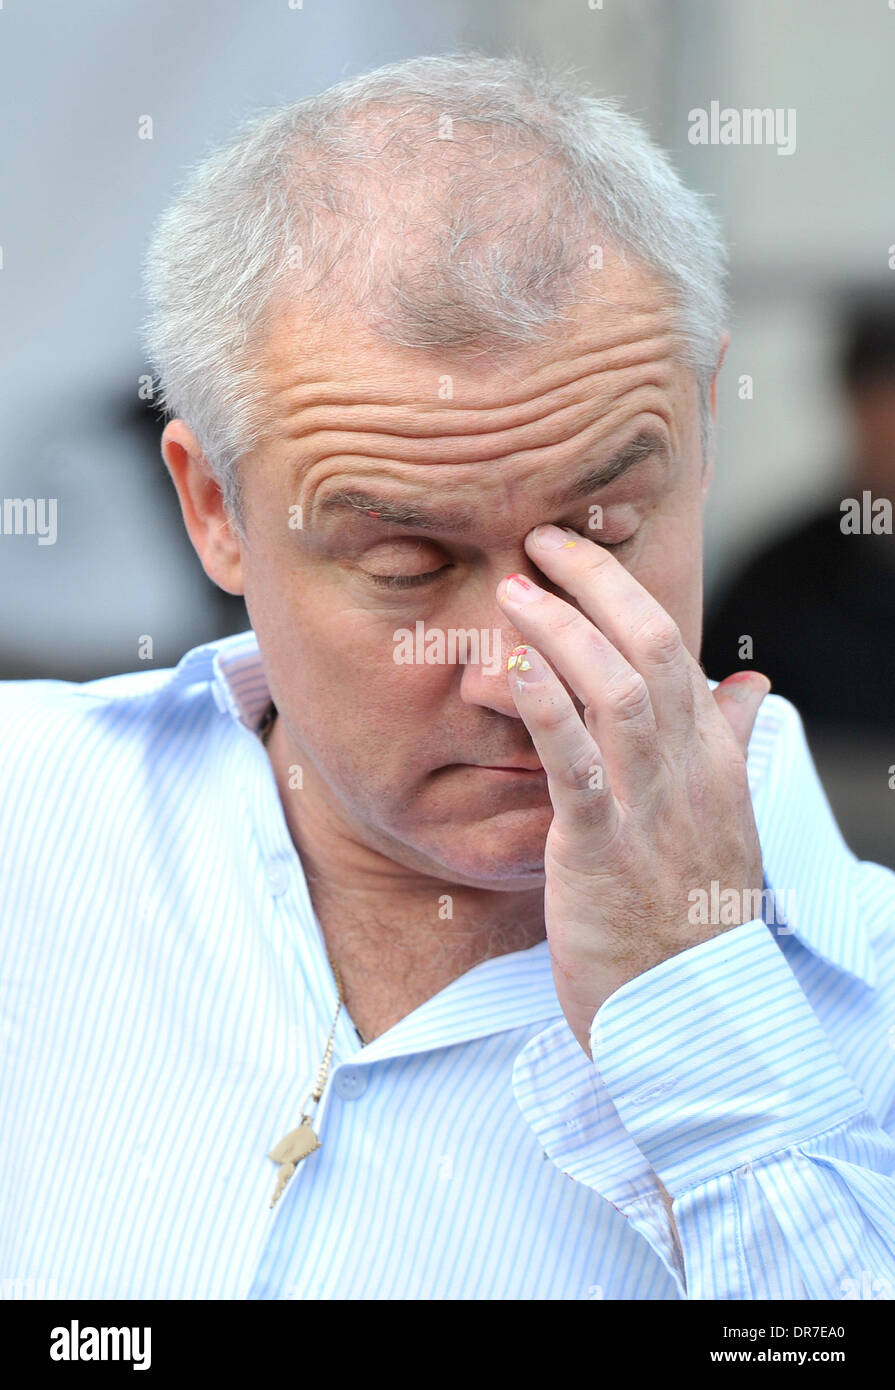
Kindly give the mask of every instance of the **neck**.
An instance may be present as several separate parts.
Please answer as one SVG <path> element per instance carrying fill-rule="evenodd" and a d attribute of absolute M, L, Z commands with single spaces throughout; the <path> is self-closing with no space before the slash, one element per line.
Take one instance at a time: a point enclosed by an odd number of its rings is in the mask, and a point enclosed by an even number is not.
<path fill-rule="evenodd" d="M 275 720 L 267 745 L 290 833 L 298 852 L 328 953 L 341 971 L 345 1009 L 367 1043 L 476 965 L 500 954 L 527 949 L 545 938 L 542 887 L 520 891 L 501 891 L 467 887 L 402 865 L 366 843 L 355 829 L 349 827 L 307 759 L 296 759 L 286 744 L 281 719 Z M 305 769 L 300 795 L 288 788 L 288 767 L 299 760 Z"/>

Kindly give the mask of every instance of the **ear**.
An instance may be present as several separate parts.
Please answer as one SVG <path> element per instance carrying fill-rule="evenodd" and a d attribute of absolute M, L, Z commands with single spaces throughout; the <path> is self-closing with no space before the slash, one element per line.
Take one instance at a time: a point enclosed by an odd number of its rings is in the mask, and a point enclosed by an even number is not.
<path fill-rule="evenodd" d="M 713 422 L 717 422 L 717 381 L 730 341 L 730 334 L 726 330 L 722 333 L 720 350 L 716 367 L 710 385 L 710 408 Z M 714 457 L 708 460 L 704 468 L 702 479 L 702 494 L 704 499 L 707 493 L 714 469 Z"/>
<path fill-rule="evenodd" d="M 726 353 L 730 340 L 730 333 L 726 330 L 722 333 L 720 350 L 716 368 L 712 380 L 710 390 L 710 403 L 713 420 L 717 420 L 717 379 L 724 361 Z"/>
<path fill-rule="evenodd" d="M 162 434 L 161 451 L 178 493 L 186 529 L 206 573 L 222 590 L 237 595 L 243 595 L 242 550 L 239 536 L 234 523 L 224 506 L 221 489 L 194 433 L 181 419 L 168 422 Z"/>

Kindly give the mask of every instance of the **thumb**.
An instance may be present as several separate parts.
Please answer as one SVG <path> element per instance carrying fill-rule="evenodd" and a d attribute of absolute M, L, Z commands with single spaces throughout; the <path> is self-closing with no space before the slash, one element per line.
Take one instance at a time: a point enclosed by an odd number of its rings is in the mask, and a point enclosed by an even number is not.
<path fill-rule="evenodd" d="M 764 674 L 754 671 L 742 671 L 729 676 L 712 691 L 716 703 L 730 726 L 745 756 L 761 702 L 771 689 L 771 682 Z"/>

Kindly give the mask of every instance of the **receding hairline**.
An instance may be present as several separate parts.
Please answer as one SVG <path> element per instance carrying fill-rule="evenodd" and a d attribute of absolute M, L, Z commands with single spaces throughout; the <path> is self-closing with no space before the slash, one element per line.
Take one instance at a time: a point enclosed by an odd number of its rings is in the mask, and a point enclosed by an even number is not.
<path fill-rule="evenodd" d="M 347 80 L 298 102 L 255 113 L 228 143 L 200 161 L 182 192 L 158 222 L 145 263 L 147 295 L 155 310 L 143 337 L 166 412 L 190 424 L 230 499 L 237 498 L 236 467 L 258 441 L 263 410 L 251 362 L 238 351 L 284 277 L 287 254 L 299 245 L 312 297 L 364 221 L 364 201 L 341 191 L 359 142 L 339 143 L 350 127 L 381 123 L 391 154 L 421 155 L 410 136 L 441 110 L 454 121 L 455 149 L 442 148 L 445 166 L 465 167 L 482 196 L 460 201 L 458 216 L 444 219 L 431 276 L 423 256 L 415 273 L 402 273 L 403 247 L 395 247 L 398 295 L 393 296 L 393 342 L 452 351 L 493 337 L 503 345 L 535 343 L 570 287 L 568 231 L 599 225 L 609 210 L 606 239 L 655 269 L 673 290 L 690 364 L 700 379 L 704 440 L 711 436 L 706 400 L 726 308 L 723 282 L 726 253 L 717 219 L 704 196 L 688 188 L 639 120 L 625 113 L 617 101 L 592 95 L 584 75 L 558 71 L 516 55 L 504 59 L 467 52 L 406 60 Z M 493 257 L 481 237 L 493 223 L 487 164 L 488 141 L 549 175 L 540 184 L 497 221 L 514 229 Z M 294 150 L 311 171 L 305 196 L 292 206 L 283 186 Z M 328 212 L 346 216 L 334 243 Z M 357 287 L 379 293 L 377 284 L 362 275 Z M 573 272 L 580 262 L 579 240 L 571 257 Z M 557 198 L 548 195 L 555 165 Z M 467 249 L 484 246 L 484 255 L 467 257 Z"/>

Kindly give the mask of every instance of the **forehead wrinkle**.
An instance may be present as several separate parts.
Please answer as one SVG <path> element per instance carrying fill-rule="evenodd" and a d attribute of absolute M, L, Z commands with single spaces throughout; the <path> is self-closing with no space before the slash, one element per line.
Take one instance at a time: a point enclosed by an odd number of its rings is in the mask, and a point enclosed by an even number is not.
<path fill-rule="evenodd" d="M 335 427 L 306 434 L 301 454 L 288 460 L 299 473 L 324 459 L 342 456 L 429 466 L 508 462 L 545 448 L 558 449 L 578 439 L 597 428 L 644 391 L 655 391 L 668 396 L 672 379 L 672 362 L 652 360 L 638 368 L 628 370 L 621 381 L 613 380 L 615 373 L 604 373 L 579 400 L 529 422 L 516 424 L 499 430 L 442 436 L 401 434 Z"/>
<path fill-rule="evenodd" d="M 416 528 L 446 534 L 463 534 L 472 530 L 477 518 L 472 512 L 454 512 L 449 515 L 426 511 L 411 501 L 389 497 L 361 487 L 345 486 L 328 495 L 318 508 L 324 516 L 341 511 L 353 512 L 362 519 L 411 529 Z M 643 428 L 602 463 L 590 469 L 567 488 L 558 490 L 542 501 L 544 506 L 553 507 L 589 496 L 651 457 L 659 457 L 666 461 L 671 457 L 671 450 L 668 438 L 653 425 Z M 500 487 L 500 479 L 494 479 L 494 485 Z M 509 480 L 504 479 L 505 491 Z"/>
<path fill-rule="evenodd" d="M 287 437 L 299 438 L 315 426 L 315 414 L 331 414 L 331 409 L 363 419 L 381 419 L 391 433 L 440 431 L 446 423 L 460 433 L 480 430 L 479 418 L 500 427 L 500 414 L 514 412 L 521 423 L 548 413 L 567 396 L 574 398 L 582 382 L 595 374 L 619 370 L 671 353 L 676 339 L 664 315 L 631 315 L 611 338 L 594 347 L 594 331 L 574 333 L 556 345 L 562 356 L 535 367 L 519 353 L 493 360 L 485 353 L 486 365 L 491 374 L 480 394 L 499 398 L 499 404 L 481 404 L 475 366 L 449 356 L 428 354 L 428 363 L 416 349 L 408 362 L 391 347 L 383 369 L 372 370 L 361 365 L 349 377 L 328 379 L 319 372 L 326 355 L 315 351 L 311 375 L 303 378 L 301 362 L 278 366 L 275 362 L 264 364 L 264 376 L 268 409 L 280 407 L 288 420 Z M 459 374 L 463 379 L 449 408 L 436 400 L 440 378 Z M 432 395 L 419 391 L 425 366 L 431 366 Z M 345 365 L 344 343 L 333 361 L 337 370 Z M 502 391 L 495 390 L 494 371 L 500 372 L 504 383 Z M 382 359 L 383 344 L 373 341 L 375 359 Z M 306 420 L 288 419 L 302 412 Z M 370 401 L 371 391 L 380 399 Z M 369 362 L 370 351 L 361 355 Z"/>

